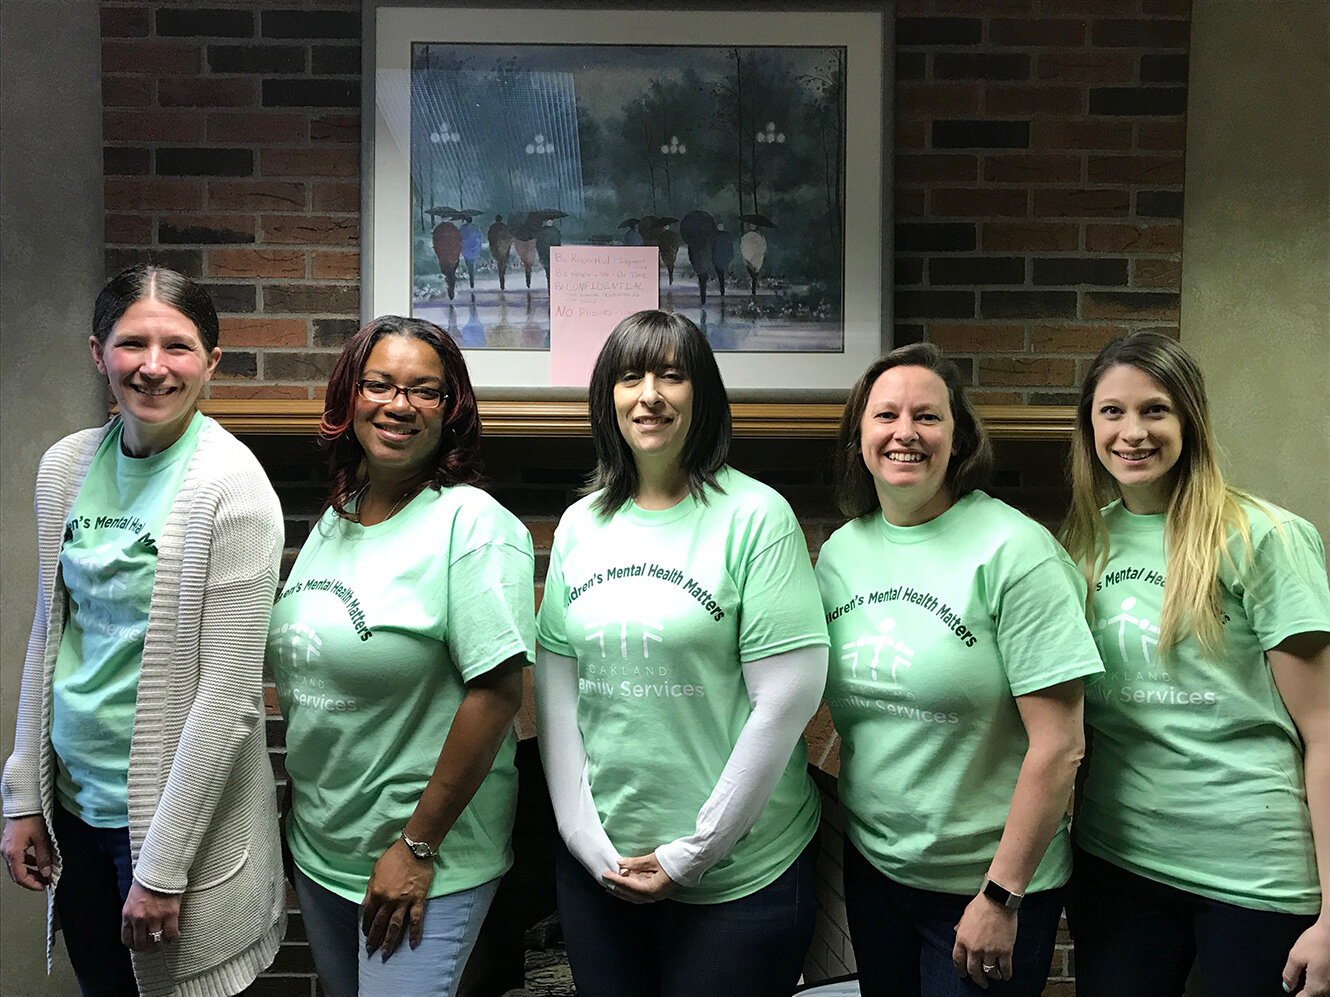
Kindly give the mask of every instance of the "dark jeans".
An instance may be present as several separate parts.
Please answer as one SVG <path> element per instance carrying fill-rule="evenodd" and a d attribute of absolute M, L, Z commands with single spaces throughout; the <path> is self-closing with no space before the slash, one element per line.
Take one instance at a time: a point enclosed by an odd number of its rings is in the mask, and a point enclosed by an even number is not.
<path fill-rule="evenodd" d="M 139 997 L 132 969 L 129 949 L 121 942 L 121 912 L 132 882 L 133 871 L 128 828 L 105 829 L 88 825 L 56 804 L 53 816 L 53 832 L 59 847 L 62 863 L 55 903 L 68 951 L 83 997 Z"/>
<path fill-rule="evenodd" d="M 1179 997 L 1194 960 L 1199 962 L 1204 997 L 1283 997 L 1281 974 L 1294 941 L 1316 920 L 1316 916 L 1254 910 L 1202 897 L 1133 873 L 1077 849 L 1069 915 L 1075 943 L 1077 994 L 1081 997 Z"/>
<path fill-rule="evenodd" d="M 1027 894 L 1019 911 L 1011 981 L 991 981 L 986 991 L 959 974 L 952 961 L 956 925 L 975 894 L 953 894 L 924 890 L 900 884 L 881 873 L 846 839 L 844 849 L 844 889 L 847 916 L 863 995 L 867 997 L 905 997 L 910 994 L 931 997 L 964 997 L 985 994 L 995 997 L 1037 997 L 1043 990 L 1048 976 L 1066 891 L 1062 888 Z"/>
<path fill-rule="evenodd" d="M 613 897 L 562 847 L 556 858 L 556 883 L 560 916 L 578 997 L 783 997 L 795 990 L 811 938 L 816 910 L 815 881 L 816 846 L 812 842 L 776 881 L 746 897 L 715 904 L 688 904 L 669 899 L 641 906 Z"/>

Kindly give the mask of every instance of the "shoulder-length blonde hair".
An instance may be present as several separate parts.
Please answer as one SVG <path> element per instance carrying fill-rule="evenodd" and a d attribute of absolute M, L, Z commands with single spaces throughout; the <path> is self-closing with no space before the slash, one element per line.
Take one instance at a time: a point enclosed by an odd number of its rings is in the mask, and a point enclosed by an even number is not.
<path fill-rule="evenodd" d="M 1171 398 L 1181 421 L 1183 439 L 1165 519 L 1166 578 L 1158 647 L 1164 655 L 1189 634 L 1194 634 L 1208 655 L 1217 656 L 1223 644 L 1219 574 L 1221 559 L 1233 564 L 1228 544 L 1229 530 L 1236 530 L 1243 544 L 1247 561 L 1251 558 L 1250 521 L 1239 500 L 1254 501 L 1245 493 L 1226 485 L 1218 465 L 1203 376 L 1193 358 L 1173 339 L 1155 332 L 1136 332 L 1114 339 L 1095 358 L 1080 389 L 1070 458 L 1072 485 L 1071 509 L 1058 538 L 1084 572 L 1091 593 L 1109 558 L 1109 538 L 1100 508 L 1121 496 L 1117 483 L 1097 457 L 1092 422 L 1093 399 L 1098 383 L 1106 372 L 1117 365 L 1137 368 L 1158 383 Z"/>

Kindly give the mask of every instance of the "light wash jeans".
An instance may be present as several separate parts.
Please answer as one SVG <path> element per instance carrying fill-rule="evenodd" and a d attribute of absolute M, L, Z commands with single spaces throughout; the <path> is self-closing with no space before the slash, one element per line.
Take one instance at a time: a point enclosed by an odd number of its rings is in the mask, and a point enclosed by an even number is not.
<path fill-rule="evenodd" d="M 297 867 L 295 882 L 305 929 L 325 997 L 452 997 L 498 887 L 500 877 L 465 891 L 426 900 L 422 942 L 413 950 L 404 936 L 387 962 L 376 952 L 366 956 L 365 941 L 360 929 L 360 906 L 316 884 Z"/>

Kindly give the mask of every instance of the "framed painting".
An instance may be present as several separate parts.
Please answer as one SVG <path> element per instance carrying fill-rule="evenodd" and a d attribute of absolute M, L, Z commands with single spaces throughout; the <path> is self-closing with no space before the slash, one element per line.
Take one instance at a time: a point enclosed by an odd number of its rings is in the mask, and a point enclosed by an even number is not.
<path fill-rule="evenodd" d="M 891 20 L 885 4 L 839 11 L 809 4 L 808 10 L 630 10 L 622 8 L 378 6 L 367 16 L 365 92 L 363 315 L 414 314 L 446 328 L 464 349 L 473 380 L 488 396 L 519 400 L 557 397 L 573 390 L 549 388 L 549 251 L 554 245 L 655 246 L 659 253 L 660 307 L 687 315 L 708 335 L 735 398 L 827 400 L 838 397 L 887 343 L 891 326 L 890 193 Z"/>

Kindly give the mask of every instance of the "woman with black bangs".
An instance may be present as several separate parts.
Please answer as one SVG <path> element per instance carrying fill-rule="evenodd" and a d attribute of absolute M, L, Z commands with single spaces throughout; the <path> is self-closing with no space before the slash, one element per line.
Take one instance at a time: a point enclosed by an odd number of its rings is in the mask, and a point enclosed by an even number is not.
<path fill-rule="evenodd" d="M 680 315 L 644 310 L 620 322 L 602 349 L 592 375 L 588 403 L 598 462 L 584 498 L 565 513 L 555 537 L 538 626 L 537 700 L 542 754 L 564 848 L 555 864 L 560 913 L 578 994 L 764 997 L 791 992 L 798 979 L 815 914 L 813 841 L 820 812 L 800 734 L 818 704 L 826 673 L 826 633 L 803 534 L 788 505 L 772 490 L 725 465 L 731 431 L 728 401 L 714 357 L 700 330 Z"/>
<path fill-rule="evenodd" d="M 267 654 L 288 726 L 286 742 L 293 806 L 287 832 L 304 923 L 324 993 L 330 996 L 452 995 L 502 875 L 513 862 L 509 845 L 517 788 L 511 721 L 521 700 L 521 668 L 531 659 L 533 626 L 533 548 L 526 528 L 480 489 L 479 416 L 462 355 L 448 334 L 426 321 L 385 316 L 368 323 L 344 348 L 330 380 L 320 434 L 330 446 L 333 489 L 328 508 L 302 550 L 273 611 Z"/>

